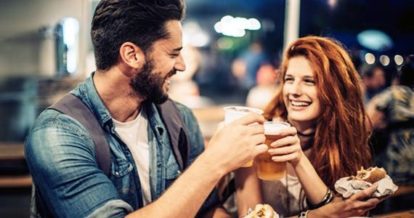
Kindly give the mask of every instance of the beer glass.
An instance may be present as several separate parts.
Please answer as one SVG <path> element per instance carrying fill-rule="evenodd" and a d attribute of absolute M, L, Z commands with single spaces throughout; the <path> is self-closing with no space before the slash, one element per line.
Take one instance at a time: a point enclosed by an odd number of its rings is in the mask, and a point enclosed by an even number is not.
<path fill-rule="evenodd" d="M 256 157 L 255 162 L 257 177 L 263 180 L 277 180 L 284 177 L 286 174 L 286 162 L 275 162 L 271 159 L 271 155 L 267 152 L 261 154 Z M 290 127 L 289 123 L 281 121 L 273 121 L 269 122 L 264 122 L 264 130 L 266 139 L 265 143 L 269 148 L 271 143 L 281 138 L 282 137 L 280 133 L 282 129 Z"/>
<path fill-rule="evenodd" d="M 263 114 L 263 111 L 260 109 L 248 107 L 240 106 L 229 106 L 223 108 L 225 113 L 224 119 L 224 123 L 227 124 L 246 115 L 250 112 L 256 113 L 259 114 Z M 253 160 L 251 160 L 241 167 L 251 167 L 253 164 Z"/>

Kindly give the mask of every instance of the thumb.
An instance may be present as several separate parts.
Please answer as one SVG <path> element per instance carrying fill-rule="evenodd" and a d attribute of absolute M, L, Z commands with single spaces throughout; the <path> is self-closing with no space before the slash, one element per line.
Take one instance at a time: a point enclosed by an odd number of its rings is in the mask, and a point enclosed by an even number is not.
<path fill-rule="evenodd" d="M 364 190 L 357 193 L 350 198 L 353 198 L 357 200 L 361 200 L 371 197 L 376 190 L 377 190 L 378 184 L 373 184 L 373 185 L 365 189 Z"/>

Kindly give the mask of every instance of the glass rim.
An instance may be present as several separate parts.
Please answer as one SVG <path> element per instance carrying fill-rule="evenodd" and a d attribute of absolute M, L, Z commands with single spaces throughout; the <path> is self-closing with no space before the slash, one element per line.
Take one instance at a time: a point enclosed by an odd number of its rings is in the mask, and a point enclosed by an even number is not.
<path fill-rule="evenodd" d="M 290 123 L 286 121 L 277 120 L 275 121 L 266 121 L 265 120 L 264 125 L 267 124 L 277 124 L 281 125 L 279 124 L 287 126 L 291 126 L 291 125 Z"/>
<path fill-rule="evenodd" d="M 223 110 L 226 111 L 232 111 L 244 113 L 253 112 L 253 113 L 262 114 L 264 113 L 264 111 L 258 108 L 243 106 L 238 106 L 234 105 L 236 106 L 227 106 L 223 107 Z M 247 110 L 245 111 L 242 110 Z M 238 110 L 239 109 L 241 110 Z"/>

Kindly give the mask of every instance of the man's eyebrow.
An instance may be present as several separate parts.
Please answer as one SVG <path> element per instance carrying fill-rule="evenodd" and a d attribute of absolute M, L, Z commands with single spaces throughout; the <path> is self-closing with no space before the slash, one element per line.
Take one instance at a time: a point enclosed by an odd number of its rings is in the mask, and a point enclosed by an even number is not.
<path fill-rule="evenodd" d="M 178 52 L 182 50 L 183 48 L 184 47 L 180 47 L 173 49 L 174 52 Z"/>

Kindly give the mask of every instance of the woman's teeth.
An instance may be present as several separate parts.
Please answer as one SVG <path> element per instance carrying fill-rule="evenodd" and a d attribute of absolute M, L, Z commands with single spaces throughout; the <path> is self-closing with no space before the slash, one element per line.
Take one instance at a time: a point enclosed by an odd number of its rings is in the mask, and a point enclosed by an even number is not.
<path fill-rule="evenodd" d="M 291 101 L 291 105 L 293 106 L 304 107 L 309 105 L 311 104 L 307 102 L 297 101 Z"/>

